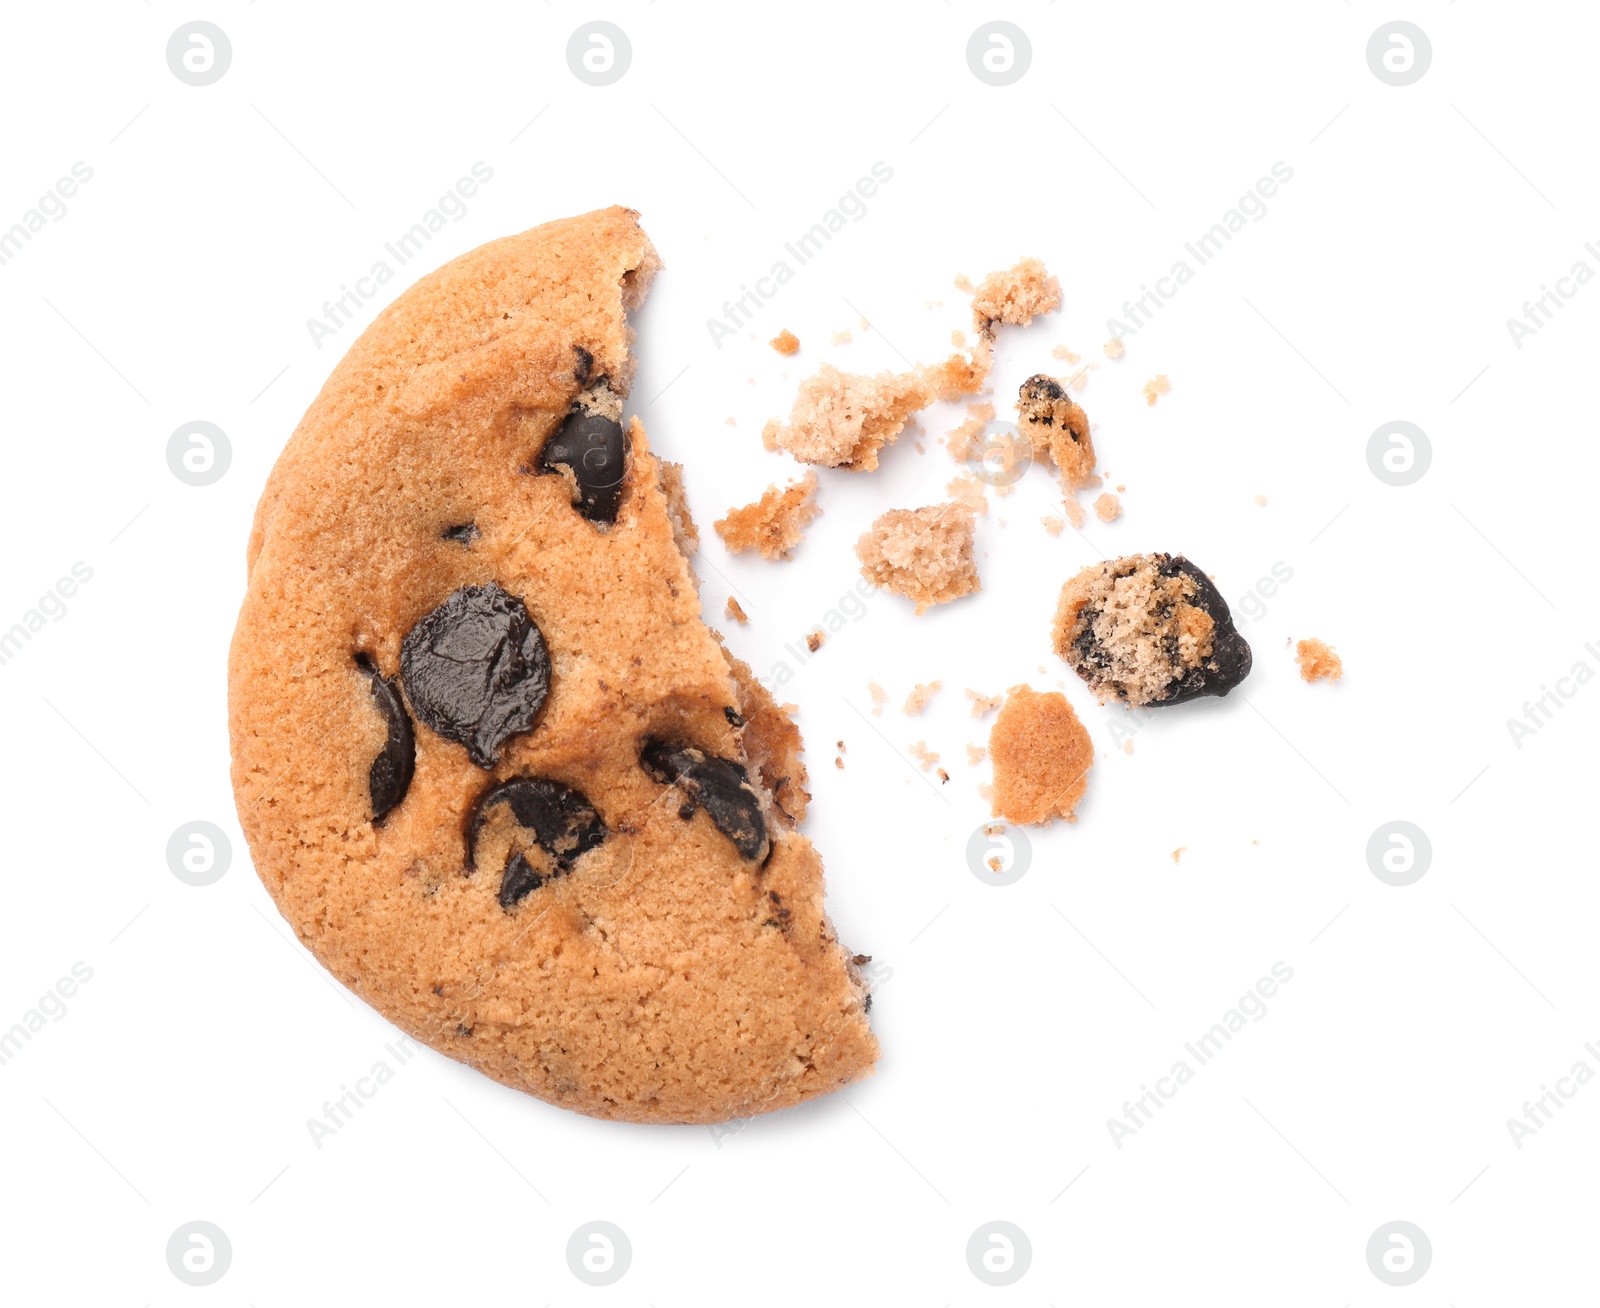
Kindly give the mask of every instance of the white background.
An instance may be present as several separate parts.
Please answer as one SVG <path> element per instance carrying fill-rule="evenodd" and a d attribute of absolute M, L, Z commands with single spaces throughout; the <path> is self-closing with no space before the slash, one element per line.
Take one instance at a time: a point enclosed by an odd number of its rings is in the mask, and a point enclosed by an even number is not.
<path fill-rule="evenodd" d="M 1579 661 L 1600 672 L 1592 563 L 1597 288 L 1586 287 L 1519 350 L 1505 324 L 1600 238 L 1593 156 L 1595 15 L 1586 6 L 939 4 L 362 6 L 155 3 L 8 8 L 0 48 L 1 228 L 82 160 L 94 177 L 0 272 L 5 422 L 0 629 L 20 619 L 76 560 L 94 576 L 0 671 L 6 832 L 0 1030 L 82 960 L 94 976 L 0 1071 L 6 1130 L 0 1292 L 11 1303 L 809 1303 L 843 1295 L 857 1302 L 1492 1304 L 1590 1301 L 1600 1086 L 1586 1085 L 1519 1150 L 1505 1125 L 1598 1041 L 1593 738 L 1600 688 L 1585 687 L 1519 749 L 1505 723 Z M 807 740 L 833 917 L 848 945 L 875 958 L 879 1074 L 843 1094 L 726 1132 L 599 1123 L 538 1103 L 425 1050 L 319 1150 L 305 1123 L 381 1057 L 394 1029 L 331 983 L 294 941 L 249 868 L 226 777 L 225 668 L 253 502 L 289 431 L 379 300 L 318 350 L 305 324 L 479 160 L 494 178 L 384 293 L 487 239 L 616 201 L 638 208 L 667 265 L 641 317 L 635 409 L 661 452 L 687 464 L 706 614 L 718 626 L 731 587 L 753 618 L 728 638 L 765 675 L 783 660 Z M 999 408 L 1060 343 L 1102 364 L 1081 395 L 1124 517 L 1050 539 L 1039 522 L 1060 500 L 1039 468 L 978 522 L 983 593 L 922 616 L 883 593 L 803 666 L 785 652 L 855 584 L 854 540 L 883 509 L 936 502 L 956 469 L 938 441 L 962 412 L 937 405 L 871 476 L 824 475 L 820 517 L 789 564 L 726 555 L 709 524 L 797 468 L 760 448 L 759 429 L 822 360 L 862 372 L 940 358 L 968 312 L 951 281 L 1039 255 L 1065 286 L 1061 311 L 1000 336 Z M 1048 625 L 1061 582 L 1100 555 L 1184 550 L 1237 602 L 1280 563 L 1294 574 L 1244 622 L 1256 669 L 1238 694 L 1153 715 L 1124 755 L 1103 708 L 1049 651 Z M 1028 873 L 1006 889 L 980 884 L 964 851 L 986 811 L 963 746 L 986 738 L 961 691 L 1063 685 L 1099 751 L 1078 824 L 1034 832 Z M 894 178 L 736 339 L 715 347 L 705 324 L 880 159 Z M 1294 179 L 1108 363 L 1106 322 L 1281 160 Z M 1223 1052 L 1118 1149 L 1106 1125 L 1279 960 L 1294 976 Z M 167 869 L 167 838 L 196 818 L 232 833 L 233 866 L 214 886 L 185 886 Z M 208 1290 L 178 1283 L 163 1252 L 175 1228 L 201 1218 L 229 1234 L 232 1267 Z M 1367 1267 L 1368 1236 L 1395 1218 L 1427 1231 L 1433 1266 L 1409 1289 L 1384 1286 Z M 627 75 L 598 89 L 568 71 L 567 37 L 593 17 L 621 25 L 633 46 Z M 1432 67 L 1408 88 L 1381 83 L 1364 54 L 1375 27 L 1403 17 L 1429 33 Z M 222 80 L 196 89 L 168 71 L 167 38 L 194 17 L 222 26 L 234 51 Z M 182 485 L 165 463 L 170 433 L 197 418 L 225 429 L 233 462 L 214 486 Z M 1395 489 L 1369 471 L 1367 438 L 1391 419 L 1421 425 L 1434 454 L 1421 481 Z M 1367 839 L 1394 818 L 1425 829 L 1433 858 L 1420 882 L 1396 889 L 1368 869 Z M 567 1237 L 592 1218 L 628 1233 L 632 1267 L 606 1290 L 568 1271 Z M 1003 1291 L 967 1270 L 968 1236 L 998 1218 L 1028 1233 L 1032 1265 Z M 1001 16 L 1031 37 L 1027 75 L 996 89 L 968 70 L 967 38 Z M 1287 643 L 1311 634 L 1336 644 L 1348 671 L 1339 685 L 1301 683 Z M 922 719 L 898 711 L 914 680 L 945 683 Z M 941 788 L 906 753 L 922 738 L 953 774 Z M 805 344 L 787 361 L 763 343 L 785 326 Z M 1139 387 L 1160 372 L 1173 390 L 1148 408 Z M 872 677 L 895 702 L 864 719 Z"/>

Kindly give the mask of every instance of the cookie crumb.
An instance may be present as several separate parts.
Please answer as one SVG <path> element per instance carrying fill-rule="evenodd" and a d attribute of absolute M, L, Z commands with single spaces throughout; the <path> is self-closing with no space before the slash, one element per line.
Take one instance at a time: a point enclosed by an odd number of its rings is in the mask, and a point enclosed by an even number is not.
<path fill-rule="evenodd" d="M 1075 353 L 1063 345 L 1057 345 L 1051 349 L 1051 356 L 1071 364 L 1080 363 L 1081 356 Z"/>
<path fill-rule="evenodd" d="M 823 364 L 817 373 L 800 383 L 788 422 L 769 420 L 762 431 L 763 445 L 768 449 L 783 449 L 802 462 L 868 472 L 878 467 L 878 452 L 897 437 L 913 414 L 927 405 L 934 394 L 921 374 L 885 372 L 870 376 L 845 373 L 830 364 Z"/>
<path fill-rule="evenodd" d="M 987 747 L 969 743 L 965 746 L 968 760 L 970 766 L 975 766 L 981 763 L 987 754 Z"/>
<path fill-rule="evenodd" d="M 957 274 L 952 281 L 955 288 L 965 293 L 971 294 L 975 289 L 973 284 L 968 276 L 964 274 Z"/>
<path fill-rule="evenodd" d="M 1296 653 L 1303 680 L 1309 683 L 1320 679 L 1337 680 L 1342 677 L 1342 661 L 1331 646 L 1316 638 L 1310 638 L 1297 642 Z"/>
<path fill-rule="evenodd" d="M 975 719 L 981 718 L 1000 707 L 1003 696 L 990 696 L 967 688 L 965 693 L 972 703 L 970 716 Z"/>
<path fill-rule="evenodd" d="M 1076 500 L 1069 497 L 1064 500 L 1064 511 L 1069 522 L 1074 529 L 1081 529 L 1086 520 L 1086 512 Z"/>
<path fill-rule="evenodd" d="M 844 767 L 844 762 L 842 757 L 836 755 L 835 762 L 835 768 L 842 770 Z"/>
<path fill-rule="evenodd" d="M 1134 742 L 1131 737 L 1125 739 L 1123 743 L 1123 753 L 1130 755 L 1134 752 Z"/>
<path fill-rule="evenodd" d="M 945 444 L 952 458 L 959 462 L 969 462 L 978 451 L 978 438 L 985 426 L 996 417 L 993 403 L 979 402 L 966 405 L 967 417 L 946 435 Z"/>
<path fill-rule="evenodd" d="M 852 343 L 852 334 L 849 328 L 832 332 L 831 341 L 831 345 L 838 346 Z"/>
<path fill-rule="evenodd" d="M 939 761 L 940 755 L 935 751 L 930 750 L 924 740 L 918 740 L 908 747 L 908 752 L 918 761 L 921 768 L 924 772 L 928 771 L 933 765 Z"/>
<path fill-rule="evenodd" d="M 953 329 L 950 334 L 950 343 L 957 348 L 964 348 L 967 343 L 967 336 L 965 332 L 959 329 Z"/>
<path fill-rule="evenodd" d="M 1187 847 L 1178 847 L 1173 850 L 1170 856 L 1175 865 L 1179 864 L 1181 856 L 1187 849 Z"/>
<path fill-rule="evenodd" d="M 1118 338 L 1113 338 L 1105 342 L 1103 350 L 1108 359 L 1117 359 L 1123 356 L 1125 349 L 1123 341 Z"/>
<path fill-rule="evenodd" d="M 737 421 L 735 417 L 731 416 L 725 419 L 725 425 L 732 427 L 737 427 Z"/>
<path fill-rule="evenodd" d="M 1025 380 L 1019 388 L 1017 401 L 1018 429 L 1036 457 L 1047 458 L 1057 467 L 1064 490 L 1083 486 L 1092 475 L 1096 462 L 1089 421 L 1083 408 L 1070 398 L 1060 380 L 1039 372 Z"/>
<path fill-rule="evenodd" d="M 1145 383 L 1142 389 L 1147 405 L 1153 406 L 1160 395 L 1168 393 L 1171 389 L 1168 377 L 1163 373 Z"/>
<path fill-rule="evenodd" d="M 983 390 L 993 366 L 992 344 L 989 337 L 980 332 L 969 354 L 953 354 L 941 363 L 922 369 L 922 374 L 938 400 L 953 401 L 967 395 L 973 395 Z"/>
<path fill-rule="evenodd" d="M 818 484 L 816 474 L 809 472 L 801 480 L 781 489 L 771 484 L 757 502 L 740 508 L 730 509 L 726 517 L 713 523 L 714 529 L 733 554 L 755 547 L 766 559 L 789 559 L 794 548 L 802 539 L 805 526 L 821 512 L 812 501 Z"/>
<path fill-rule="evenodd" d="M 1264 507 L 1268 504 L 1268 499 L 1266 495 L 1262 494 L 1258 494 L 1254 497 L 1257 506 Z"/>
<path fill-rule="evenodd" d="M 950 779 L 949 773 L 943 767 L 936 769 L 936 774 L 939 778 L 942 784 L 948 783 Z"/>
<path fill-rule="evenodd" d="M 1120 501 L 1115 494 L 1103 493 L 1093 503 L 1094 511 L 1101 522 L 1110 523 L 1120 516 L 1122 511 Z"/>
<path fill-rule="evenodd" d="M 942 686 L 942 681 L 936 680 L 929 683 L 918 683 L 908 695 L 903 707 L 903 712 L 907 715 L 920 715 L 925 709 L 933 696 Z"/>
<path fill-rule="evenodd" d="M 789 329 L 783 329 L 769 343 L 771 347 L 781 355 L 789 356 L 794 354 L 800 349 L 800 341 Z"/>
<path fill-rule="evenodd" d="M 992 729 L 989 744 L 994 780 L 993 814 L 1019 824 L 1046 824 L 1057 817 L 1069 817 L 1085 792 L 1094 754 L 1091 738 L 1063 694 L 1054 691 L 1036 692 L 1024 684 L 1011 689 Z"/>
<path fill-rule="evenodd" d="M 965 506 L 950 503 L 911 510 L 891 510 L 877 518 L 855 546 L 863 577 L 873 584 L 913 600 L 919 615 L 932 605 L 945 603 L 981 589 L 974 558 L 974 514 Z"/>
<path fill-rule="evenodd" d="M 1062 300 L 1059 281 L 1047 271 L 1044 264 L 1036 258 L 1024 257 L 1010 268 L 989 273 L 975 290 L 972 307 L 975 318 L 983 323 L 1003 323 L 1028 326 L 1035 315 L 1055 310 Z"/>
<path fill-rule="evenodd" d="M 1050 514 L 1042 516 L 1041 521 L 1048 535 L 1052 537 L 1060 537 L 1066 525 L 1065 520 L 1059 515 Z"/>
<path fill-rule="evenodd" d="M 874 681 L 869 681 L 868 689 L 873 705 L 872 712 L 873 716 L 880 716 L 889 698 L 883 687 Z"/>
<path fill-rule="evenodd" d="M 994 786 L 988 782 L 978 783 L 976 789 L 978 794 L 986 802 L 992 804 L 994 797 Z"/>
<path fill-rule="evenodd" d="M 731 619 L 741 624 L 746 624 L 749 620 L 748 616 L 736 598 L 731 595 L 727 599 L 725 605 L 725 614 Z"/>
<path fill-rule="evenodd" d="M 817 652 L 825 642 L 826 636 L 823 630 L 818 627 L 807 633 L 805 639 L 808 650 L 813 653 Z"/>
<path fill-rule="evenodd" d="M 988 505 L 984 485 L 969 473 L 962 473 L 948 483 L 946 489 L 952 500 L 975 513 L 988 514 Z"/>

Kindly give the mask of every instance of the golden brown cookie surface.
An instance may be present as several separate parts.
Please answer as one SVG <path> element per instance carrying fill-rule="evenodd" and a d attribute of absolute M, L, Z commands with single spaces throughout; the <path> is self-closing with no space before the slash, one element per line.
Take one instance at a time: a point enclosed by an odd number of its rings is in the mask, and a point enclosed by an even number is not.
<path fill-rule="evenodd" d="M 860 979 L 823 913 L 820 861 L 746 755 L 742 692 L 714 635 L 701 621 L 695 580 L 674 537 L 675 515 L 641 424 L 618 421 L 633 373 L 624 308 L 636 307 L 659 263 L 633 212 L 615 207 L 490 243 L 431 274 L 383 312 L 334 371 L 279 459 L 260 502 L 248 552 L 249 584 L 230 655 L 230 722 L 236 803 L 260 876 L 299 936 L 333 974 L 411 1035 L 509 1085 L 593 1116 L 656 1122 L 714 1122 L 799 1102 L 866 1074 L 877 1056 Z M 410 777 L 394 722 L 397 703 L 411 727 Z"/>

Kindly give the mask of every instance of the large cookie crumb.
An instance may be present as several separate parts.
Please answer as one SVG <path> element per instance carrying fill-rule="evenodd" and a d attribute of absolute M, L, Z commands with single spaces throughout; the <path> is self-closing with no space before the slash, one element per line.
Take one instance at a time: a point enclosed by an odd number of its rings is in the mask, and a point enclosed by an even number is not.
<path fill-rule="evenodd" d="M 918 715 L 922 713 L 933 696 L 942 686 L 942 681 L 936 680 L 929 683 L 917 683 L 908 695 L 902 710 L 907 715 Z"/>
<path fill-rule="evenodd" d="M 972 304 L 973 315 L 981 321 L 1027 326 L 1035 315 L 1055 310 L 1061 302 L 1061 289 L 1058 280 L 1048 272 L 1041 260 L 1026 257 L 1010 268 L 990 273 L 976 288 Z"/>
<path fill-rule="evenodd" d="M 784 449 L 802 462 L 869 472 L 878 466 L 878 451 L 897 437 L 912 415 L 932 401 L 933 391 L 920 374 L 884 372 L 873 376 L 844 373 L 830 364 L 823 364 L 817 373 L 800 384 L 787 424 L 771 419 L 763 429 L 763 442 L 767 449 Z"/>
<path fill-rule="evenodd" d="M 1060 380 L 1041 373 L 1029 377 L 1019 388 L 1017 406 L 1019 431 L 1026 438 L 1035 457 L 1048 457 L 1059 471 L 1063 487 L 1068 490 L 1085 485 L 1094 470 L 1096 459 L 1087 416 L 1083 408 L 1070 398 Z"/>
<path fill-rule="evenodd" d="M 949 401 L 979 393 L 987 383 L 993 366 L 992 338 L 986 330 L 980 330 L 969 354 L 953 354 L 941 363 L 923 369 L 924 377 L 938 399 Z"/>
<path fill-rule="evenodd" d="M 890 510 L 878 518 L 856 544 L 856 554 L 862 565 L 862 574 L 873 584 L 915 601 L 918 615 L 931 605 L 947 602 L 981 589 L 974 560 L 973 513 L 963 505 L 945 504 L 910 510 Z"/>
<path fill-rule="evenodd" d="M 766 559 L 788 559 L 793 549 L 802 539 L 804 528 L 820 511 L 812 500 L 818 484 L 816 474 L 808 472 L 801 481 L 791 483 L 783 490 L 771 484 L 756 503 L 730 510 L 725 518 L 714 522 L 713 527 L 732 553 L 754 548 Z"/>
<path fill-rule="evenodd" d="M 1297 642 L 1296 653 L 1302 678 L 1309 683 L 1321 679 L 1336 680 L 1342 677 L 1342 661 L 1332 648 L 1316 637 Z"/>
<path fill-rule="evenodd" d="M 1227 695 L 1251 669 L 1251 649 L 1234 628 L 1226 602 L 1206 575 L 1181 555 L 1138 554 L 1086 567 L 1063 586 L 1052 635 L 1056 651 L 1102 699 L 1117 699 L 1131 706 L 1176 703 L 1203 695 Z"/>
<path fill-rule="evenodd" d="M 991 731 L 988 748 L 993 764 L 993 815 L 1021 824 L 1043 824 L 1057 817 L 1070 818 L 1085 789 L 1094 754 L 1091 738 L 1063 694 L 1056 692 L 1036 692 L 1024 684 L 1011 689 Z"/>
<path fill-rule="evenodd" d="M 1120 501 L 1117 495 L 1107 492 L 1097 497 L 1093 505 L 1096 515 L 1101 522 L 1110 523 L 1119 517 L 1122 511 Z"/>

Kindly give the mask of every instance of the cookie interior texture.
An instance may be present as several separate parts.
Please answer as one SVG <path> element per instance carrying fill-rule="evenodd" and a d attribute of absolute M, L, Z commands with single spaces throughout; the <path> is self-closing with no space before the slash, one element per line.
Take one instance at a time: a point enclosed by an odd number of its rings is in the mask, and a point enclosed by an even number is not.
<path fill-rule="evenodd" d="M 614 435 L 634 371 L 625 311 L 638 306 L 659 262 L 633 211 L 613 207 L 484 245 L 425 278 L 380 314 L 332 374 L 280 457 L 260 501 L 248 548 L 248 586 L 229 659 L 232 772 L 238 810 L 261 879 L 302 941 L 336 977 L 411 1035 L 509 1085 L 591 1116 L 646 1122 L 715 1122 L 794 1104 L 866 1075 L 877 1057 L 861 974 L 824 915 L 821 861 L 796 826 L 807 799 L 794 724 L 704 624 L 685 553 L 694 543 L 676 476 L 659 463 L 637 418 Z M 375 700 L 374 678 L 399 685 L 405 637 L 463 588 L 493 585 L 523 606 L 549 652 L 549 694 L 477 752 L 431 728 L 413 703 L 415 761 L 403 792 L 374 823 L 373 761 L 395 753 L 393 715 Z M 484 677 L 515 690 L 528 645 L 480 628 L 460 635 Z M 653 741 L 721 764 L 663 781 L 641 759 Z M 428 628 L 432 649 L 449 656 L 454 635 Z"/>
<path fill-rule="evenodd" d="M 1233 626 L 1228 606 L 1208 577 L 1183 556 L 1157 553 L 1126 556 L 1085 568 L 1063 586 L 1052 635 L 1057 652 L 1103 700 L 1117 699 L 1131 706 L 1178 703 L 1204 695 L 1226 695 L 1250 672 L 1252 651 Z"/>

